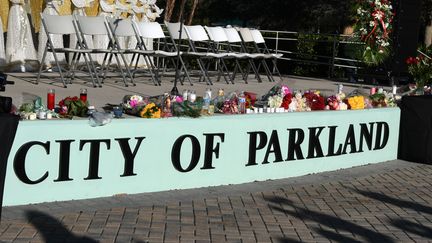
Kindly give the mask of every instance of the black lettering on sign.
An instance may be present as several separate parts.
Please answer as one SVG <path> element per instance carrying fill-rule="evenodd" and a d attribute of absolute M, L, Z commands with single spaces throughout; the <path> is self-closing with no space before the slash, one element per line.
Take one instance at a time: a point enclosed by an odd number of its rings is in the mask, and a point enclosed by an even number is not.
<path fill-rule="evenodd" d="M 342 154 L 347 154 L 347 149 L 349 145 L 350 147 L 350 153 L 355 153 L 357 152 L 355 134 L 354 129 L 354 125 L 352 124 L 350 124 L 346 137 L 343 149 Z"/>
<path fill-rule="evenodd" d="M 314 158 L 324 157 L 323 150 L 322 152 L 322 147 L 320 142 L 319 137 L 321 134 L 321 133 L 325 127 L 313 127 L 309 128 L 309 139 L 308 154 L 307 159 Z M 315 154 L 316 151 L 316 156 Z"/>
<path fill-rule="evenodd" d="M 130 147 L 129 142 L 130 138 L 122 138 L 114 139 L 118 142 L 122 152 L 124 159 L 124 171 L 121 177 L 131 176 L 135 176 L 136 175 L 133 171 L 134 167 L 134 160 L 142 142 L 145 138 L 146 137 L 136 137 L 137 142 L 136 144 L 133 153 Z"/>
<path fill-rule="evenodd" d="M 256 158 L 256 152 L 259 150 L 263 149 L 267 143 L 267 136 L 265 132 L 248 132 L 249 136 L 249 156 L 248 161 L 246 165 L 247 166 L 257 165 Z M 257 139 L 259 135 L 259 144 L 257 144 Z"/>
<path fill-rule="evenodd" d="M 215 137 L 219 137 L 222 143 L 224 142 L 225 134 L 223 133 L 216 133 L 214 134 L 203 134 L 206 138 L 205 150 L 204 157 L 204 166 L 200 169 L 215 169 L 212 164 L 213 160 L 213 154 L 214 152 L 215 156 L 217 160 L 219 157 L 220 144 L 218 141 L 214 147 L 214 141 Z"/>
<path fill-rule="evenodd" d="M 377 128 L 376 137 L 375 146 L 374 150 L 378 150 L 382 149 L 387 145 L 389 137 L 389 127 L 387 123 L 385 122 L 377 122 Z M 381 139 L 382 135 L 383 137 L 382 142 Z"/>
<path fill-rule="evenodd" d="M 53 181 L 57 182 L 66 181 L 70 181 L 74 179 L 69 178 L 70 155 L 70 149 L 71 143 L 75 141 L 76 140 L 55 140 L 57 141 L 55 142 L 60 144 L 59 157 L 59 167 L 58 178 Z"/>
<path fill-rule="evenodd" d="M 328 157 L 341 155 L 342 148 L 342 144 L 339 144 L 338 148 L 336 152 L 334 151 L 335 149 L 335 144 L 336 130 L 338 126 L 329 126 L 329 138 L 328 149 L 328 153 L 327 155 Z"/>
<path fill-rule="evenodd" d="M 304 158 L 301 148 L 301 145 L 304 140 L 305 134 L 304 136 L 304 131 L 301 129 L 297 128 L 295 129 L 287 129 L 289 132 L 288 153 L 286 161 L 296 160 L 296 158 L 299 160 L 305 159 Z"/>
<path fill-rule="evenodd" d="M 262 164 L 267 164 L 269 163 L 268 159 L 270 154 L 273 153 L 275 157 L 275 160 L 272 162 L 280 162 L 284 161 L 282 157 L 282 154 L 279 140 L 277 131 L 275 130 L 273 130 L 268 143 L 266 153 L 263 161 Z"/>
<path fill-rule="evenodd" d="M 363 145 L 365 140 L 366 142 L 366 144 L 369 150 L 372 150 L 372 145 L 374 126 L 375 122 L 371 122 L 370 124 L 369 122 L 370 127 L 369 130 L 366 123 L 361 123 L 360 126 L 361 128 L 359 149 L 358 152 L 363 152 Z"/>
<path fill-rule="evenodd" d="M 194 169 L 197 165 L 199 161 L 200 157 L 201 150 L 200 145 L 198 140 L 195 136 L 191 135 L 183 135 L 176 140 L 173 146 L 171 154 L 171 158 L 174 168 L 180 172 L 188 172 Z M 182 145 L 185 139 L 190 139 L 192 144 L 192 152 L 191 161 L 189 162 L 189 166 L 185 169 L 182 167 L 180 159 Z"/>
<path fill-rule="evenodd" d="M 29 142 L 21 146 L 18 150 L 14 158 L 14 164 L 13 162 L 14 171 L 18 179 L 22 181 L 23 183 L 30 184 L 32 185 L 37 184 L 43 181 L 47 178 L 49 173 L 47 172 L 41 177 L 39 179 L 35 180 L 31 180 L 28 176 L 25 169 L 26 157 L 27 154 L 30 149 L 34 146 L 39 146 L 43 147 L 48 155 L 50 154 L 50 142 L 43 143 L 38 141 L 32 141 L 34 142 Z"/>
<path fill-rule="evenodd" d="M 100 147 L 101 143 L 105 143 L 107 145 L 107 149 L 110 150 L 110 140 L 108 139 L 103 139 L 101 140 L 81 140 L 79 149 L 81 152 L 85 144 L 90 143 L 89 167 L 88 176 L 89 177 L 83 179 L 86 180 L 101 179 L 103 178 L 98 176 L 99 163 L 100 151 Z"/>

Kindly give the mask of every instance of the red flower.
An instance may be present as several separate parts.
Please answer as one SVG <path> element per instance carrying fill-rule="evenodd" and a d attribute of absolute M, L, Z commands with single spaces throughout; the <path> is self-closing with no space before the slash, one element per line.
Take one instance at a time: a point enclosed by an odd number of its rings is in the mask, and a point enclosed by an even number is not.
<path fill-rule="evenodd" d="M 308 105 L 311 109 L 312 110 L 324 110 L 325 108 L 325 101 L 323 97 L 319 95 L 312 92 L 308 92 L 310 93 L 305 93 L 304 96 L 306 99 Z"/>
<path fill-rule="evenodd" d="M 419 59 L 415 57 L 409 57 L 408 59 L 407 57 L 406 64 L 410 65 L 414 64 L 418 64 L 419 63 Z"/>
<path fill-rule="evenodd" d="M 289 93 L 288 94 L 284 96 L 283 101 L 281 107 L 285 108 L 283 109 L 288 109 L 290 104 L 292 100 L 292 95 L 293 94 Z"/>
<path fill-rule="evenodd" d="M 250 92 L 244 92 L 244 93 L 246 97 L 246 107 L 249 108 L 253 107 L 256 101 L 256 96 L 257 94 Z"/>

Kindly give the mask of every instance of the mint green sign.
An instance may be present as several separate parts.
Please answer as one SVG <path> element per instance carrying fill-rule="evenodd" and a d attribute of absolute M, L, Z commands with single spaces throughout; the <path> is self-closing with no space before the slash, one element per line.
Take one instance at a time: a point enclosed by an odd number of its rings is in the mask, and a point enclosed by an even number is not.
<path fill-rule="evenodd" d="M 26 121 L 20 123 L 8 163 L 4 195 L 4 206 L 46 202 L 84 199 L 117 195 L 233 184 L 284 178 L 397 159 L 397 152 L 400 112 L 399 108 L 385 108 L 358 111 L 330 111 L 274 114 L 260 114 L 205 117 L 197 119 L 180 118 L 160 119 L 129 119 L 113 120 L 110 124 L 100 127 L 90 127 L 87 120 Z"/>

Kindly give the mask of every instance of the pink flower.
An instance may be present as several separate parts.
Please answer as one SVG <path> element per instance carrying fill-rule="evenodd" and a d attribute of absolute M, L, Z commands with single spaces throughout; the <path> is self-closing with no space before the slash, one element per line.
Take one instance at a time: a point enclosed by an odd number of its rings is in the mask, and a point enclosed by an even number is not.
<path fill-rule="evenodd" d="M 132 108 L 136 107 L 138 105 L 138 101 L 136 100 L 130 100 L 130 102 L 129 103 Z"/>
<path fill-rule="evenodd" d="M 281 88 L 283 95 L 284 96 L 288 95 L 286 94 L 291 94 L 292 93 L 288 86 L 284 85 L 282 85 Z"/>
<path fill-rule="evenodd" d="M 181 96 L 176 96 L 175 98 L 175 102 L 178 103 L 184 102 L 183 101 L 183 97 Z"/>

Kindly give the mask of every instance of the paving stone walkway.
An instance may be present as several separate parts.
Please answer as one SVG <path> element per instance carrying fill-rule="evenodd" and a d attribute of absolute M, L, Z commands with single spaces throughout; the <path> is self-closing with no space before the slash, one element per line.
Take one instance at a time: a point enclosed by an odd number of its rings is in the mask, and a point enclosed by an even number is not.
<path fill-rule="evenodd" d="M 355 168 L 288 179 L 208 188 L 130 195 L 123 195 L 107 198 L 51 203 L 3 208 L 2 219 L 0 226 L 0 240 L 4 242 L 428 242 L 432 241 L 432 166 L 401 161 L 393 161 L 373 165 L 369 165 Z"/>

